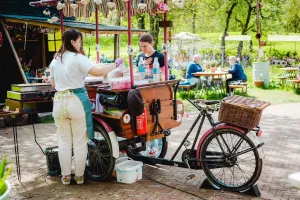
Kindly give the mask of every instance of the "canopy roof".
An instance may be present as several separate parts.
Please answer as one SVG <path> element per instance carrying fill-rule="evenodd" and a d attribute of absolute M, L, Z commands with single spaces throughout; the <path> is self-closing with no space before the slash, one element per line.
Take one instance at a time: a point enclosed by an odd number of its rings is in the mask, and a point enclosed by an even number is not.
<path fill-rule="evenodd" d="M 187 32 L 182 32 L 180 33 L 175 35 L 172 39 L 175 40 L 200 40 L 202 39 L 198 36 L 194 34 Z"/>
<path fill-rule="evenodd" d="M 283 41 L 298 42 L 296 41 L 300 42 L 300 35 L 268 35 L 268 41 Z"/>
<path fill-rule="evenodd" d="M 26 22 L 30 25 L 42 26 L 43 27 L 55 28 L 60 29 L 60 24 L 59 22 L 55 22 L 51 24 L 47 22 L 48 18 L 44 17 L 39 17 L 22 15 L 18 15 L 0 14 L 0 18 L 5 18 L 5 21 L 18 23 L 22 23 Z M 64 19 L 64 24 L 65 28 L 72 27 L 82 32 L 86 33 L 90 33 L 96 30 L 96 25 L 92 23 L 81 22 L 68 19 Z M 128 29 L 127 27 L 117 26 L 111 26 L 100 24 L 98 25 L 99 33 L 102 34 L 127 34 Z M 141 34 L 147 32 L 146 30 L 140 29 L 132 29 L 132 33 L 135 34 Z"/>

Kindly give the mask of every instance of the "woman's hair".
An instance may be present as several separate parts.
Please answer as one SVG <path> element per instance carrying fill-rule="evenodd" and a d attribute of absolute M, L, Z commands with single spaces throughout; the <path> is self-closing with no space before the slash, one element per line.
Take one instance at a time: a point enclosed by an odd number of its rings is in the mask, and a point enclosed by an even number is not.
<path fill-rule="evenodd" d="M 147 42 L 151 44 L 153 43 L 153 39 L 152 35 L 148 34 L 149 33 L 145 33 L 141 35 L 139 39 L 139 42 Z"/>
<path fill-rule="evenodd" d="M 235 62 L 237 61 L 237 58 L 234 56 L 230 56 L 229 59 L 229 61 L 232 60 Z"/>
<path fill-rule="evenodd" d="M 80 36 L 83 44 L 83 40 L 82 33 L 72 28 L 68 28 L 63 34 L 62 39 L 62 44 L 60 48 L 55 55 L 55 58 L 59 57 L 57 56 L 61 57 L 61 61 L 62 61 L 62 57 L 65 52 L 68 51 L 73 52 L 77 54 L 78 53 L 84 55 L 86 55 L 85 54 L 82 47 L 81 47 L 80 51 L 77 51 L 75 47 L 72 45 L 71 40 L 76 41 Z"/>

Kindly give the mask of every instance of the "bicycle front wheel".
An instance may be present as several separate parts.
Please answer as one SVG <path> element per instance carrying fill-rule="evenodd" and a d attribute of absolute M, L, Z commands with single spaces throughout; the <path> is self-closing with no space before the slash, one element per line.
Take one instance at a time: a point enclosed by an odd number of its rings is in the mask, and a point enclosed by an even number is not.
<path fill-rule="evenodd" d="M 220 129 L 209 135 L 203 142 L 200 152 L 200 157 L 202 168 L 211 184 L 212 184 L 223 190 L 236 191 L 241 191 L 246 190 L 252 186 L 258 179 L 261 173 L 262 167 L 262 158 L 261 160 L 253 142 L 244 134 L 232 129 Z"/>

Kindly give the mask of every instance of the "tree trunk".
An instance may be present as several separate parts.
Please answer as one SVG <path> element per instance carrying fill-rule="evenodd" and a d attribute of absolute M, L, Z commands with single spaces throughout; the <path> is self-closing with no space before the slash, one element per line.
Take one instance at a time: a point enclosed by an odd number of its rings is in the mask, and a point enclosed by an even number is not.
<path fill-rule="evenodd" d="M 248 3 L 248 11 L 247 16 L 244 27 L 242 27 L 242 31 L 241 33 L 242 35 L 246 35 L 247 31 L 248 33 L 248 28 L 250 21 L 251 15 L 253 8 L 250 3 L 249 5 Z M 241 56 L 242 54 L 243 45 L 243 41 L 240 41 L 238 46 L 237 55 Z"/>
<path fill-rule="evenodd" d="M 159 33 L 159 18 L 158 18 L 154 16 L 150 15 L 150 31 L 149 33 L 153 36 L 154 42 L 154 46 L 153 44 L 154 49 L 157 49 L 159 41 L 158 39 Z"/>
<path fill-rule="evenodd" d="M 137 24 L 138 22 L 137 27 L 140 29 L 145 29 L 145 16 L 143 15 L 137 15 Z"/>
<path fill-rule="evenodd" d="M 192 33 L 195 33 L 196 25 L 195 26 L 196 22 L 196 13 L 194 13 L 193 16 L 192 29 Z"/>
<path fill-rule="evenodd" d="M 229 26 L 230 19 L 233 12 L 233 10 L 237 4 L 237 2 L 234 2 L 231 6 L 229 10 L 227 12 L 226 24 L 224 30 L 221 43 L 222 55 L 223 59 L 222 57 L 222 65 L 224 64 L 225 50 L 225 37 L 227 34 L 227 33 Z"/>

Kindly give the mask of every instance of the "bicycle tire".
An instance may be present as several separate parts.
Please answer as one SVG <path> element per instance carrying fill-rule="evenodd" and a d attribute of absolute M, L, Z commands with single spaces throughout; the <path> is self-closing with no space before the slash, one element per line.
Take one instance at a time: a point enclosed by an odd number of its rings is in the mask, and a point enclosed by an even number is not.
<path fill-rule="evenodd" d="M 259 177 L 261 173 L 262 167 L 262 160 L 259 156 L 257 149 L 256 148 L 246 153 L 248 157 L 241 159 L 241 157 L 246 154 L 242 154 L 236 157 L 236 160 L 228 161 L 229 162 L 237 163 L 238 167 L 236 168 L 242 172 L 240 176 L 245 179 L 246 176 L 248 179 L 243 183 L 234 185 L 234 181 L 238 182 L 240 180 L 235 178 L 235 163 L 233 166 L 223 167 L 221 165 L 225 165 L 225 160 L 219 162 L 215 162 L 214 164 L 209 164 L 209 162 L 205 161 L 201 161 L 201 165 L 204 172 L 209 182 L 213 185 L 219 188 L 224 190 L 237 192 L 238 191 L 244 191 L 248 189 L 255 184 Z M 214 138 L 217 145 L 220 149 L 220 155 L 225 155 L 221 151 L 220 145 L 217 142 L 216 137 L 222 135 L 224 139 L 227 133 L 226 137 L 227 141 L 222 140 L 224 146 L 221 144 L 226 149 L 225 143 L 229 142 L 228 139 L 228 135 L 232 139 L 234 135 L 238 138 L 234 141 L 231 141 L 229 145 L 230 150 L 232 150 L 233 146 L 231 146 L 237 142 L 239 138 L 243 138 L 243 142 L 237 150 L 237 152 L 241 152 L 239 150 L 241 146 L 245 147 L 245 145 L 248 145 L 247 149 L 255 147 L 254 143 L 244 134 L 232 129 L 220 129 L 209 135 L 205 138 L 201 147 L 200 152 L 200 160 L 210 157 L 208 156 L 218 156 L 217 152 L 214 148 L 213 155 L 209 155 L 208 150 L 210 144 L 214 144 L 213 143 Z M 242 161 L 240 162 L 245 165 L 248 169 L 252 166 L 254 172 L 245 171 L 244 173 L 241 169 L 241 166 L 239 166 L 239 161 L 240 163 L 239 157 Z M 230 177 L 230 183 L 226 183 L 227 179 L 225 178 L 226 172 L 225 170 L 229 170 L 229 174 L 231 173 L 233 176 L 233 184 Z M 223 173 L 222 177 L 220 178 L 217 177 L 218 174 L 214 175 L 212 170 L 219 169 L 224 172 Z M 254 158 L 255 163 L 253 164 L 244 160 L 251 157 L 255 157 Z M 247 174 L 251 173 L 251 176 L 248 178 Z M 216 167 L 213 169 L 213 165 Z M 222 178 L 224 174 L 223 181 Z M 217 168 L 218 165 L 220 168 Z M 225 152 L 228 153 L 228 151 Z"/>
<path fill-rule="evenodd" d="M 114 168 L 115 164 L 115 159 L 113 156 L 112 145 L 108 134 L 106 130 L 100 125 L 96 123 L 94 125 L 95 135 L 95 139 L 94 139 L 88 143 L 88 153 L 85 172 L 86 176 L 91 179 L 97 181 L 107 181 L 111 179 L 112 177 L 112 172 Z M 97 132 L 101 134 L 101 136 L 96 137 Z"/>

